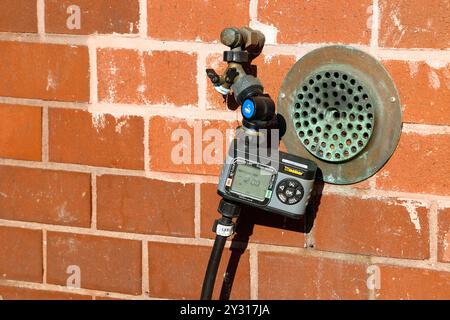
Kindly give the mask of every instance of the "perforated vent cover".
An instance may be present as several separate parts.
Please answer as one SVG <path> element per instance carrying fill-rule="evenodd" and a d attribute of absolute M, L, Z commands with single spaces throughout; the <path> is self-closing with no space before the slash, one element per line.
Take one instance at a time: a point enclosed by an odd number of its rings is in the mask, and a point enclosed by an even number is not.
<path fill-rule="evenodd" d="M 283 139 L 289 152 L 311 159 L 317 162 L 322 170 L 324 180 L 331 183 L 344 184 L 357 182 L 369 177 L 382 167 L 391 155 L 397 145 L 401 129 L 401 110 L 397 91 L 389 75 L 379 62 L 369 55 L 353 48 L 341 46 L 332 46 L 316 50 L 306 55 L 293 66 L 283 82 L 278 101 L 279 112 L 284 116 L 287 124 L 287 132 Z"/>
<path fill-rule="evenodd" d="M 374 125 L 374 101 L 364 89 L 364 85 L 359 81 L 345 73 L 330 70 L 316 73 L 308 77 L 298 92 L 293 116 L 295 127 L 301 141 L 308 151 L 320 159 L 333 162 L 345 161 L 354 157 L 362 151 L 370 139 Z"/>

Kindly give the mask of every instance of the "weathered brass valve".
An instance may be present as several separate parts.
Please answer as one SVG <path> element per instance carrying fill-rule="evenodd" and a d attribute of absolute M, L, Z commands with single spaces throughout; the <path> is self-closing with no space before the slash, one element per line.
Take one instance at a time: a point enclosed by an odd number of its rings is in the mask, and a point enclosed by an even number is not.
<path fill-rule="evenodd" d="M 221 36 L 221 42 L 231 49 L 224 52 L 223 59 L 228 65 L 226 69 L 222 75 L 217 74 L 213 69 L 206 69 L 207 74 L 215 88 L 220 94 L 225 95 L 232 93 L 237 103 L 242 106 L 241 112 L 244 118 L 243 124 L 247 128 L 257 129 L 269 127 L 274 124 L 275 116 L 275 104 L 268 94 L 264 94 L 264 88 L 261 82 L 255 75 L 251 63 L 261 53 L 265 43 L 265 39 L 264 34 L 259 31 L 246 27 L 241 28 L 227 28 L 222 31 Z"/>

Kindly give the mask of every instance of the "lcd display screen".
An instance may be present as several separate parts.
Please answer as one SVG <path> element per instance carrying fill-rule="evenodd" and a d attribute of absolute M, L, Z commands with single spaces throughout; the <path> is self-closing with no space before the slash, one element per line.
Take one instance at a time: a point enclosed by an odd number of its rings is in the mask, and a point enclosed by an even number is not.
<path fill-rule="evenodd" d="M 233 191 L 256 199 L 262 201 L 265 199 L 266 192 L 270 184 L 272 174 L 266 170 L 260 169 L 256 167 L 240 164 L 238 164 L 236 169 L 231 189 Z"/>

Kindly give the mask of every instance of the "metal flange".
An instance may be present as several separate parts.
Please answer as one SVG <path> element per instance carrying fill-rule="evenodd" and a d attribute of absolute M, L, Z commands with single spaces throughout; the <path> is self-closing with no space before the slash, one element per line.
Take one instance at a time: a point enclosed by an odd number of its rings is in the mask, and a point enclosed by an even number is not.
<path fill-rule="evenodd" d="M 336 184 L 349 184 L 358 182 L 368 178 L 377 172 L 390 158 L 397 146 L 400 137 L 402 125 L 402 113 L 399 96 L 393 80 L 380 62 L 363 51 L 347 46 L 328 46 L 313 51 L 302 57 L 291 69 L 283 81 L 278 99 L 278 111 L 286 120 L 287 129 L 283 140 L 289 152 L 315 161 L 322 171 L 324 182 Z"/>

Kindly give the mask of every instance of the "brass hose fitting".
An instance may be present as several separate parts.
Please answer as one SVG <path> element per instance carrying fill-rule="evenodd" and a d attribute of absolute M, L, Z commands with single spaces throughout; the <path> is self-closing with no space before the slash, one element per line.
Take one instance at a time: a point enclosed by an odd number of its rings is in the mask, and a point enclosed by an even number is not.
<path fill-rule="evenodd" d="M 212 69 L 206 69 L 207 74 L 217 91 L 223 95 L 227 95 L 232 92 L 237 103 L 243 105 L 248 100 L 246 111 L 248 111 L 248 107 L 255 108 L 254 112 L 248 113 L 241 109 L 244 119 L 244 125 L 259 128 L 266 127 L 273 118 L 275 114 L 275 105 L 272 99 L 268 95 L 264 94 L 264 88 L 260 80 L 253 75 L 251 63 L 253 59 L 260 55 L 263 49 L 265 42 L 265 37 L 262 32 L 246 27 L 239 28 L 232 27 L 223 29 L 220 38 L 222 43 L 231 49 L 224 52 L 223 59 L 228 65 L 223 75 L 219 75 Z M 259 115 L 265 115 L 260 120 Z"/>

